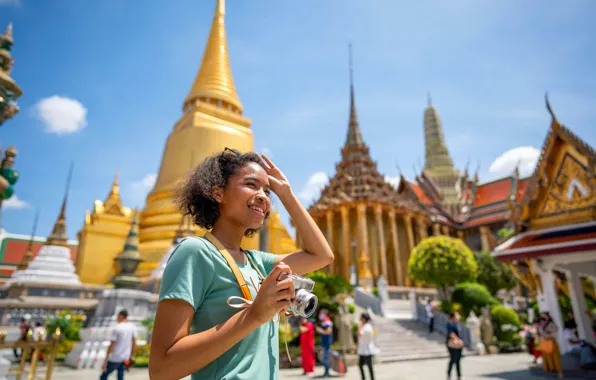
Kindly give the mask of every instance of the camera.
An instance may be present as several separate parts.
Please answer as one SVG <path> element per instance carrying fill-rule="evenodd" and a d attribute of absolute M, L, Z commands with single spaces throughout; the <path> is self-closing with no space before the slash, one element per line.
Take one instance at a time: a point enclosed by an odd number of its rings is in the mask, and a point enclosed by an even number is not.
<path fill-rule="evenodd" d="M 318 304 L 318 297 L 312 293 L 314 288 L 315 282 L 307 278 L 294 274 L 282 273 L 278 280 L 280 281 L 290 277 L 295 287 L 295 297 L 288 311 L 308 319 L 315 311 Z"/>

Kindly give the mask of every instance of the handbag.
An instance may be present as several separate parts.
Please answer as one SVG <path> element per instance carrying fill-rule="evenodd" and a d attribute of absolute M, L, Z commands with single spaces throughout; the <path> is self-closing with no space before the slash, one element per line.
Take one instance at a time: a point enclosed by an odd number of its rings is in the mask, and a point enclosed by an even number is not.
<path fill-rule="evenodd" d="M 463 349 L 464 347 L 464 342 L 460 339 L 449 339 L 448 343 L 447 344 L 448 348 L 457 349 Z"/>
<path fill-rule="evenodd" d="M 543 353 L 549 354 L 553 352 L 554 347 L 554 343 L 553 340 L 545 339 L 541 339 L 540 346 L 540 351 Z"/>

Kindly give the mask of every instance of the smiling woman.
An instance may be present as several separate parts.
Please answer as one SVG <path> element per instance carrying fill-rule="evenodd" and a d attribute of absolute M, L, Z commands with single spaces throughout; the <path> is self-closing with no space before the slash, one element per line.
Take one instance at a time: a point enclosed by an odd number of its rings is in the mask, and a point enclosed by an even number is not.
<path fill-rule="evenodd" d="M 178 203 L 184 213 L 191 215 L 195 224 L 211 232 L 204 237 L 191 237 L 183 240 L 172 254 L 163 275 L 151 346 L 150 379 L 178 379 L 192 374 L 192 379 L 278 379 L 278 329 L 276 316 L 285 313 L 294 297 L 294 287 L 291 279 L 277 280 L 282 273 L 304 274 L 324 267 L 333 261 L 333 254 L 322 233 L 296 197 L 283 173 L 266 157 L 253 153 L 243 154 L 227 147 L 223 152 L 209 157 L 189 174 L 179 190 Z M 298 231 L 303 238 L 304 251 L 283 255 L 242 249 L 240 245 L 243 237 L 253 235 L 263 224 L 271 208 L 270 192 L 276 194 L 294 221 Z"/>

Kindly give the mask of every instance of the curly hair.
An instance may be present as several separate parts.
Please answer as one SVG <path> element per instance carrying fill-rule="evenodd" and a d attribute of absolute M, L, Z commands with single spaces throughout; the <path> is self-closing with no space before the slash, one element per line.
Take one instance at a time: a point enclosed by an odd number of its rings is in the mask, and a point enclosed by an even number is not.
<path fill-rule="evenodd" d="M 177 196 L 176 203 L 184 215 L 190 215 L 196 225 L 207 230 L 212 228 L 220 216 L 219 203 L 213 198 L 213 190 L 217 188 L 226 188 L 229 179 L 248 163 L 254 162 L 265 168 L 258 154 L 251 152 L 243 154 L 234 149 L 226 148 L 221 152 L 207 158 L 194 169 L 189 171 L 177 190 Z M 248 229 L 245 233 L 246 238 L 252 236 L 258 229 Z"/>

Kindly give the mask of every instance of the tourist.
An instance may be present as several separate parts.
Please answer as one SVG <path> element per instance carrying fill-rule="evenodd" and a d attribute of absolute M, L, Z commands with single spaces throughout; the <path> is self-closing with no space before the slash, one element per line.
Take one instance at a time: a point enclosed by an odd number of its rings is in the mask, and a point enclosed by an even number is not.
<path fill-rule="evenodd" d="M 308 375 L 314 372 L 315 364 L 315 328 L 313 323 L 306 318 L 301 318 L 300 323 L 300 342 L 301 352 L 302 366 L 304 373 L 304 375 Z"/>
<path fill-rule="evenodd" d="M 457 312 L 450 312 L 446 329 L 447 333 L 447 345 L 450 358 L 448 366 L 447 379 L 450 379 L 453 366 L 455 366 L 458 380 L 461 380 L 461 371 L 460 362 L 464 346 L 464 342 L 461 338 L 458 324 L 460 317 Z"/>
<path fill-rule="evenodd" d="M 434 328 L 434 314 L 435 312 L 430 299 L 429 298 L 425 307 L 426 312 L 428 320 L 429 320 L 429 333 L 433 334 Z"/>
<path fill-rule="evenodd" d="M 575 321 L 569 321 L 565 323 L 565 327 L 563 331 L 563 340 L 562 344 L 563 348 L 563 353 L 572 355 L 579 358 L 580 357 L 583 345 L 583 340 L 579 339 L 577 332 L 577 327 Z"/>
<path fill-rule="evenodd" d="M 28 333 L 31 328 L 30 324 L 29 324 L 25 318 L 21 318 L 20 324 L 19 329 L 20 327 L 20 332 L 19 341 L 22 342 L 26 342 L 27 340 Z M 19 359 L 22 354 L 24 350 L 22 348 L 20 355 L 16 348 L 14 348 L 13 351 L 15 358 Z"/>
<path fill-rule="evenodd" d="M 320 309 L 318 317 L 320 322 L 320 326 L 317 326 L 316 329 L 320 336 L 320 344 L 323 351 L 323 363 L 325 370 L 323 377 L 330 377 L 329 370 L 329 353 L 331 346 L 333 342 L 333 323 L 328 316 L 328 309 Z"/>
<path fill-rule="evenodd" d="M 286 313 L 295 295 L 292 279 L 278 280 L 282 273 L 306 274 L 329 265 L 333 260 L 333 254 L 323 234 L 293 192 L 286 177 L 267 157 L 252 153 L 243 153 L 227 148 L 221 152 L 207 158 L 188 174 L 178 191 L 178 203 L 184 214 L 190 214 L 195 224 L 202 229 L 212 231 L 203 237 L 190 237 L 181 241 L 172 254 L 163 274 L 151 345 L 149 372 L 151 380 L 180 379 L 192 374 L 192 379 L 248 379 L 271 380 L 279 377 L 279 360 L 278 315 Z M 254 235 L 263 225 L 271 209 L 271 191 L 276 195 L 287 211 L 301 237 L 303 251 L 285 255 L 276 255 L 255 250 L 241 249 L 243 239 Z"/>
<path fill-rule="evenodd" d="M 44 341 L 46 337 L 46 332 L 45 328 L 41 322 L 36 322 L 35 327 L 33 330 L 33 337 L 34 341 L 39 342 Z M 42 349 L 39 352 L 39 358 L 41 362 L 45 362 L 45 357 Z"/>
<path fill-rule="evenodd" d="M 134 324 L 128 321 L 128 312 L 122 309 L 117 316 L 117 324 L 112 328 L 110 342 L 103 365 L 100 380 L 106 380 L 111 373 L 116 370 L 118 380 L 124 380 L 124 373 L 128 366 L 127 364 L 134 361 L 134 354 L 136 347 L 137 330 Z"/>
<path fill-rule="evenodd" d="M 376 347 L 374 343 L 374 330 L 372 324 L 370 323 L 371 319 L 370 315 L 367 313 L 363 313 L 360 318 L 358 329 L 358 344 L 357 351 L 359 358 L 359 366 L 362 380 L 365 380 L 364 365 L 368 366 L 370 376 L 370 380 L 374 380 L 373 363 L 373 358 L 376 352 Z"/>
<path fill-rule="evenodd" d="M 529 354 L 532 356 L 532 360 L 534 364 L 537 364 L 537 361 L 540 356 L 540 351 L 536 345 L 536 341 L 538 336 L 538 331 L 539 329 L 537 320 L 529 324 L 524 324 L 523 329 L 524 337 L 526 346 Z"/>
<path fill-rule="evenodd" d="M 563 376 L 560 352 L 556 337 L 558 332 L 558 329 L 548 312 L 543 312 L 540 316 L 540 327 L 539 331 L 540 335 L 540 349 L 542 356 L 544 370 L 548 372 L 556 372 L 561 379 Z"/>

